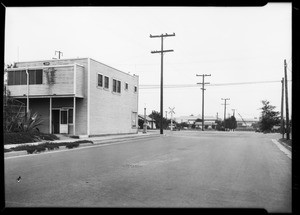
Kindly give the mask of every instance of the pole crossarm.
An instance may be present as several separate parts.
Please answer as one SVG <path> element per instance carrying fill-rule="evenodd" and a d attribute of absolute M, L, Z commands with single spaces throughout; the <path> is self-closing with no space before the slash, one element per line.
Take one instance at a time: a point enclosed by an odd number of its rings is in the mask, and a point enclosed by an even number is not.
<path fill-rule="evenodd" d="M 210 84 L 210 82 L 205 82 L 204 84 Z M 202 84 L 204 83 L 196 83 L 198 84 Z"/>
<path fill-rule="evenodd" d="M 151 51 L 152 54 L 157 53 L 171 52 L 175 51 L 173 50 L 164 50 L 162 51 Z"/>
<path fill-rule="evenodd" d="M 155 35 L 151 35 L 150 33 L 150 38 L 164 37 L 176 36 L 175 35 L 175 33 L 171 34 L 169 34 L 165 33 L 167 34 Z"/>
<path fill-rule="evenodd" d="M 206 74 L 200 75 L 196 74 L 196 76 L 211 76 L 211 74 Z"/>

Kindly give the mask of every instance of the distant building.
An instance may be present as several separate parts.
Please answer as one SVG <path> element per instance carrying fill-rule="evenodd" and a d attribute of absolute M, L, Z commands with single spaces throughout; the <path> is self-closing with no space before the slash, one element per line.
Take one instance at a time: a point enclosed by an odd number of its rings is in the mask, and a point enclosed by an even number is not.
<path fill-rule="evenodd" d="M 236 117 L 237 125 L 238 129 L 240 127 L 253 127 L 253 124 L 255 124 L 259 122 L 259 119 L 255 117 L 253 118 L 245 118 L 241 119 L 240 117 Z"/>
<path fill-rule="evenodd" d="M 7 88 L 11 93 L 11 96 L 26 105 L 28 93 L 29 107 L 32 112 L 38 112 L 44 121 L 43 125 L 39 127 L 41 132 L 58 134 L 59 133 L 88 136 L 107 134 L 137 133 L 138 129 L 138 91 L 139 77 L 135 75 L 130 75 L 99 62 L 90 58 L 78 58 L 74 59 L 67 59 L 21 62 L 16 63 L 15 68 L 7 68 L 8 73 Z M 27 73 L 29 82 L 27 86 Z"/>
<path fill-rule="evenodd" d="M 196 122 L 197 119 L 201 119 L 202 121 L 202 116 L 200 115 L 195 116 L 191 115 L 189 116 L 182 116 L 178 117 L 175 119 L 177 123 L 179 123 L 186 122 L 191 128 L 191 125 L 195 124 L 196 127 L 194 128 L 198 128 L 201 129 L 202 127 L 202 122 Z M 204 125 L 206 129 L 213 128 L 211 129 L 215 129 L 216 125 L 217 125 L 216 122 L 217 118 L 213 116 L 204 116 Z"/>
<path fill-rule="evenodd" d="M 156 129 L 155 120 L 151 118 L 148 116 L 146 116 L 146 121 L 147 127 L 149 127 L 151 129 Z M 138 115 L 139 119 L 144 120 L 144 115 L 140 114 Z"/>

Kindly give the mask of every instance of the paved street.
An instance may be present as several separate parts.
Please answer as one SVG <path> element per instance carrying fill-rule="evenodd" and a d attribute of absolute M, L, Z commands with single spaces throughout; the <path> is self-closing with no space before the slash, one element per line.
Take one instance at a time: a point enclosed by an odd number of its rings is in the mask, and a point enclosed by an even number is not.
<path fill-rule="evenodd" d="M 63 206 L 72 207 L 199 207 L 220 208 L 224 207 L 247 208 L 264 208 L 271 212 L 291 212 L 291 159 L 278 148 L 271 140 L 280 138 L 280 134 L 266 134 L 250 132 L 223 132 L 209 131 L 205 132 L 176 131 L 157 137 L 149 138 L 142 140 L 132 140 L 125 142 L 74 149 L 52 153 L 5 159 L 5 195 L 7 207 L 59 207 Z M 21 175 L 21 182 L 17 182 L 17 177 Z"/>

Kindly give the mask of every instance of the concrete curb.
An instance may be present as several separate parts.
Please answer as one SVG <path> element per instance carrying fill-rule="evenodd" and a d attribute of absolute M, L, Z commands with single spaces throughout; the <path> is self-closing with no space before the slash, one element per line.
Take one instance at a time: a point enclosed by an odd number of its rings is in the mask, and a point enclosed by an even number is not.
<path fill-rule="evenodd" d="M 290 151 L 292 151 L 292 147 L 287 144 L 283 142 L 278 139 L 276 140 L 287 149 Z"/>
<path fill-rule="evenodd" d="M 146 135 L 133 136 L 125 137 L 120 137 L 108 139 L 100 140 L 94 140 L 93 143 L 82 143 L 78 146 L 81 147 L 106 144 L 118 142 L 122 142 L 132 140 L 144 139 L 149 138 L 162 136 L 159 134 L 150 134 Z M 27 155 L 31 155 L 32 154 L 28 154 L 27 151 L 11 151 L 13 152 L 8 152 L 4 153 L 4 157 L 6 158 L 11 157 L 15 157 Z M 77 138 L 76 140 L 64 141 L 50 141 L 54 143 L 57 142 L 75 142 L 79 140 Z M 57 151 L 62 150 L 66 150 L 66 147 L 64 146 L 59 147 L 61 148 L 54 150 Z M 45 142 L 38 142 L 38 144 L 26 144 L 29 145 L 37 145 Z M 44 152 L 40 152 L 42 153 L 53 152 L 51 151 L 46 151 Z M 91 140 L 87 138 L 88 139 L 79 139 L 82 140 Z"/>

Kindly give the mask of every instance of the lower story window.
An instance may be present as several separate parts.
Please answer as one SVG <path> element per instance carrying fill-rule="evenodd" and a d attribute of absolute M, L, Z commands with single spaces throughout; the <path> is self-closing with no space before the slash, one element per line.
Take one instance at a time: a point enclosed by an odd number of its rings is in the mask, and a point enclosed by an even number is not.
<path fill-rule="evenodd" d="M 68 120 L 69 124 L 73 124 L 73 109 L 69 109 L 68 112 Z"/>
<path fill-rule="evenodd" d="M 136 124 L 137 118 L 137 112 L 132 112 L 132 121 L 131 119 L 132 123 L 132 128 L 136 128 L 137 124 L 136 126 L 137 122 Z"/>

